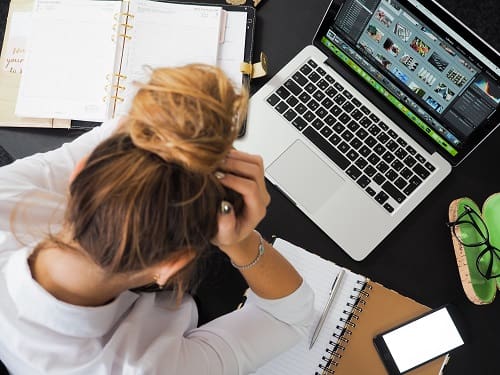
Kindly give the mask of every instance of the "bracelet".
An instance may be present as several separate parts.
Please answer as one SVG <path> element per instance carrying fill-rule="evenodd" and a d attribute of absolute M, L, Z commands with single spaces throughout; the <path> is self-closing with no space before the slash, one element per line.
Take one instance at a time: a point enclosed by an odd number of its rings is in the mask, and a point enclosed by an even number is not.
<path fill-rule="evenodd" d="M 250 268 L 257 264 L 264 253 L 265 251 L 264 243 L 263 239 L 261 235 L 258 231 L 254 230 L 254 231 L 259 237 L 258 253 L 255 259 L 251 262 L 245 265 L 240 265 L 242 266 L 235 264 L 231 259 L 231 262 L 232 266 L 239 270 L 245 270 Z"/>

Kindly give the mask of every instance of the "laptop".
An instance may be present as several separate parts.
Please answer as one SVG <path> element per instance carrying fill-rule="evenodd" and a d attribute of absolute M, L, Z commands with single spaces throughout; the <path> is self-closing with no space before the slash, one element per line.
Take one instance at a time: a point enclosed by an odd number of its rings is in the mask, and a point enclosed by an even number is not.
<path fill-rule="evenodd" d="M 246 133 L 235 145 L 243 151 L 262 155 L 268 180 L 280 190 L 354 260 L 362 260 L 462 161 L 499 125 L 500 115 L 499 53 L 438 4 L 430 0 L 333 0 L 325 13 L 311 45 L 305 47 L 251 98 Z"/>

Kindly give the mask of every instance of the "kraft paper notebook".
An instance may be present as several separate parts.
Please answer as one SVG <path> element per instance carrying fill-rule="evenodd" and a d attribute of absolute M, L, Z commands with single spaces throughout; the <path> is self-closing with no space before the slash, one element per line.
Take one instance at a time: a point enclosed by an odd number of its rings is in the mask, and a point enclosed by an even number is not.
<path fill-rule="evenodd" d="M 12 0 L 9 6 L 9 11 L 7 19 L 5 32 L 0 59 L 0 126 L 19 127 L 70 128 L 70 121 L 50 118 L 37 118 L 19 117 L 15 115 L 15 109 L 26 49 L 27 40 L 29 32 L 31 12 L 34 4 L 34 0 Z"/>
<path fill-rule="evenodd" d="M 256 373 L 260 375 L 324 375 L 328 374 L 345 375 L 383 375 L 388 374 L 377 353 L 372 340 L 375 335 L 426 312 L 429 308 L 361 275 L 345 269 L 345 274 L 328 316 L 312 349 L 309 351 L 309 344 L 315 324 L 328 297 L 331 285 L 341 268 L 337 265 L 279 238 L 274 241 L 274 245 L 295 267 L 315 292 L 315 304 L 316 316 L 308 337 L 289 350 L 260 368 Z M 444 361 L 444 356 L 406 373 L 410 375 L 437 375 Z"/>
<path fill-rule="evenodd" d="M 24 72 L 22 76 L 16 109 L 16 115 L 39 117 L 52 117 L 99 122 L 126 112 L 137 89 L 133 81 L 146 82 L 150 68 L 165 66 L 178 66 L 190 63 L 202 63 L 220 66 L 238 84 L 242 83 L 241 63 L 245 61 L 245 53 L 248 11 L 241 10 L 248 7 L 235 7 L 233 11 L 227 11 L 221 6 L 139 0 L 113 1 L 74 0 L 70 2 L 62 0 L 38 0 L 35 4 Z"/>

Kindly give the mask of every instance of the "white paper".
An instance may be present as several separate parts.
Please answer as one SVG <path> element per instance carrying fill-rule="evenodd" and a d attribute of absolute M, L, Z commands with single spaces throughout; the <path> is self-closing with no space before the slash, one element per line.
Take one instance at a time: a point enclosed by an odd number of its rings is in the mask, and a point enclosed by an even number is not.
<path fill-rule="evenodd" d="M 149 74 L 146 65 L 152 68 L 180 66 L 191 63 L 200 63 L 216 65 L 221 31 L 221 19 L 222 11 L 221 7 L 153 2 L 146 0 L 131 1 L 131 12 L 134 16 L 130 23 L 134 26 L 130 30 L 131 41 L 125 43 L 124 55 L 122 65 L 122 74 L 127 75 L 126 82 L 125 103 L 120 106 L 119 113 L 126 112 L 130 106 L 131 102 L 137 91 L 133 84 L 134 81 L 141 82 L 147 82 Z"/>
<path fill-rule="evenodd" d="M 333 302 L 326 320 L 312 349 L 308 349 L 315 326 L 328 299 L 332 284 L 340 269 L 337 265 L 290 243 L 278 238 L 273 245 L 297 270 L 315 292 L 315 298 L 314 307 L 316 311 L 315 318 L 310 330 L 308 337 L 292 348 L 261 367 L 255 374 L 264 375 L 301 375 L 323 373 L 318 364 L 325 364 L 321 358 L 329 354 L 325 352 L 325 348 L 331 348 L 330 341 L 337 341 L 332 335 L 340 332 L 336 325 L 345 326 L 339 318 L 345 318 L 344 309 L 350 313 L 352 309 L 346 304 L 356 302 L 350 297 L 359 295 L 353 289 L 358 288 L 367 281 L 365 277 L 354 273 L 346 269 L 344 276 Z"/>
<path fill-rule="evenodd" d="M 103 99 L 106 95 L 107 76 L 114 71 L 115 50 L 116 46 L 113 40 L 113 24 L 116 23 L 114 16 L 120 12 L 121 3 L 113 1 L 82 1 L 74 0 L 70 2 L 39 0 L 33 14 L 33 24 L 16 107 L 16 116 L 49 117 L 95 121 L 101 121 L 107 118 L 108 103 Z"/>

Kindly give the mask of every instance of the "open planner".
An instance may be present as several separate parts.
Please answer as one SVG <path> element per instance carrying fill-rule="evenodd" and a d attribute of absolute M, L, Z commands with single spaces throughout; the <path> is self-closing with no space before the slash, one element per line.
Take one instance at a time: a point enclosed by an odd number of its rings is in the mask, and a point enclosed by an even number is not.
<path fill-rule="evenodd" d="M 148 69 L 162 66 L 179 66 L 191 63 L 202 63 L 220 66 L 237 86 L 242 84 L 240 65 L 244 60 L 248 13 L 236 7 L 234 11 L 226 11 L 220 6 L 162 2 L 147 0 L 109 1 L 75 0 L 70 2 L 62 0 L 37 0 L 32 17 L 32 28 L 16 106 L 16 115 L 44 118 L 58 118 L 100 122 L 126 112 L 137 90 L 134 81 L 143 82 L 147 80 Z"/>
<path fill-rule="evenodd" d="M 313 323 L 308 337 L 288 351 L 267 363 L 255 373 L 261 375 L 324 375 L 329 374 L 358 375 L 383 375 L 388 374 L 373 345 L 373 336 L 417 316 L 429 310 L 429 308 L 417 302 L 351 271 L 345 269 L 345 273 L 325 322 L 313 347 L 309 351 L 309 344 L 315 325 L 328 298 L 332 283 L 341 268 L 337 265 L 286 241 L 278 238 L 273 245 L 290 261 L 315 292 L 315 303 L 316 317 Z M 444 356 L 407 373 L 413 375 L 437 375 L 444 360 Z"/>

